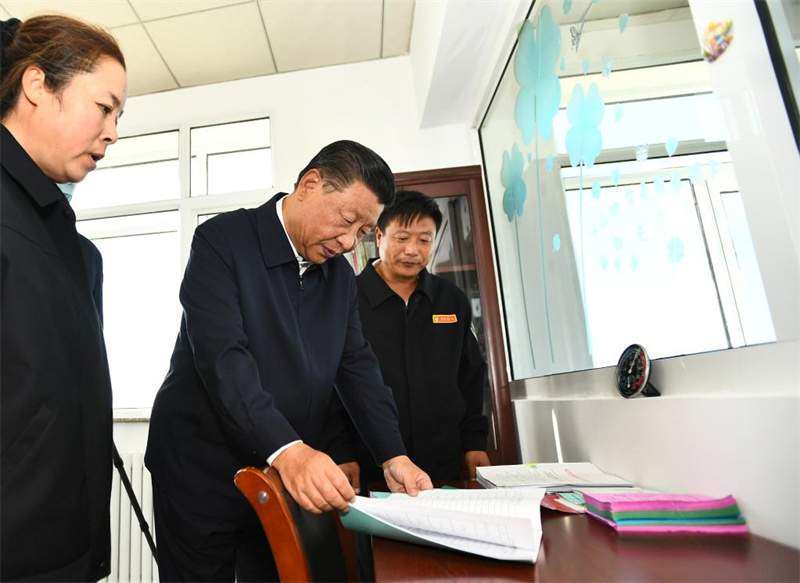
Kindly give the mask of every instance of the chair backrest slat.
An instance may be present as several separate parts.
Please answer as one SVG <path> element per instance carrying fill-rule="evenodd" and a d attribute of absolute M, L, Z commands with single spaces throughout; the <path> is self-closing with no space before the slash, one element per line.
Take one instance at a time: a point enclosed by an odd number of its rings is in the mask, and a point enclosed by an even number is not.
<path fill-rule="evenodd" d="M 248 500 L 258 516 L 273 554 L 281 581 L 306 582 L 317 580 L 339 580 L 358 581 L 355 559 L 354 534 L 343 527 L 337 513 L 314 515 L 300 508 L 285 488 L 275 467 L 262 469 L 249 467 L 238 471 L 234 480 L 237 487 Z"/>

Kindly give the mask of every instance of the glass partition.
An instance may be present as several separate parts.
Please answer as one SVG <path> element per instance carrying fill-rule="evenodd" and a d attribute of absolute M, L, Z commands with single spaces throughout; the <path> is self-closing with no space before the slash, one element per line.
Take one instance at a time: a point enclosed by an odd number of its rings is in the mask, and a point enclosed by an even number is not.
<path fill-rule="evenodd" d="M 711 28 L 701 48 L 687 1 L 617 2 L 559 0 L 536 2 L 528 19 L 520 25 L 518 41 L 479 131 L 494 229 L 513 378 L 520 379 L 614 365 L 623 349 L 633 342 L 644 344 L 654 359 L 774 341 L 775 334 L 726 142 L 727 134 L 720 103 L 711 90 L 707 70 L 733 40 L 733 24 L 722 22 Z"/>

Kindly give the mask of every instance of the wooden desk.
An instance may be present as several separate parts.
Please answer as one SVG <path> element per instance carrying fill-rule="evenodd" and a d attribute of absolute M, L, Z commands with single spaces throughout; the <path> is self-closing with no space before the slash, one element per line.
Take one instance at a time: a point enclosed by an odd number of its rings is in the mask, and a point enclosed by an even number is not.
<path fill-rule="evenodd" d="M 585 515 L 569 515 L 542 508 L 542 518 L 544 538 L 536 565 L 506 562 L 373 537 L 373 553 L 376 581 L 527 581 L 583 582 L 588 581 L 635 581 L 640 582 L 663 581 L 688 582 L 800 581 L 800 551 L 755 536 L 698 537 L 658 536 L 644 537 L 618 536 L 612 529 Z"/>

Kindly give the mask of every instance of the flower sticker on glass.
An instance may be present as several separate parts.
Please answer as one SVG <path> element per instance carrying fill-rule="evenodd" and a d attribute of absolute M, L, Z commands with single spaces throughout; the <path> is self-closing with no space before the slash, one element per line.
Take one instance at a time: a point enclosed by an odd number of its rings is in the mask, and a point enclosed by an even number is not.
<path fill-rule="evenodd" d="M 703 170 L 701 164 L 698 162 L 688 167 L 688 172 L 689 178 L 692 184 L 696 185 L 700 184 L 703 180 Z"/>
<path fill-rule="evenodd" d="M 602 54 L 602 76 L 605 78 L 609 78 L 612 70 L 613 62 L 613 55 L 608 57 L 604 54 Z"/>
<path fill-rule="evenodd" d="M 551 134 L 554 116 L 558 113 L 561 96 L 560 80 L 555 70 L 559 57 L 561 45 L 560 28 L 554 20 L 549 5 L 541 10 L 535 31 L 529 19 L 523 23 L 519 40 L 519 47 L 515 60 L 515 77 L 521 88 L 517 96 L 515 112 L 516 123 L 522 133 L 524 143 L 529 144 L 536 130 L 542 140 L 548 140 Z"/>
<path fill-rule="evenodd" d="M 721 56 L 730 45 L 734 37 L 732 19 L 725 22 L 711 22 L 707 27 L 703 36 L 703 57 L 707 62 L 712 63 Z"/>
<path fill-rule="evenodd" d="M 626 13 L 621 13 L 618 19 L 618 26 L 620 31 L 620 35 L 624 33 L 629 21 L 629 15 Z"/>
<path fill-rule="evenodd" d="M 680 237 L 672 237 L 667 246 L 668 256 L 670 261 L 674 263 L 678 263 L 682 261 L 684 257 L 685 253 L 685 246 L 683 242 Z"/>
<path fill-rule="evenodd" d="M 602 137 L 599 126 L 603 118 L 605 105 L 600 95 L 597 83 L 592 83 L 585 95 L 583 87 L 579 84 L 575 86 L 567 110 L 567 116 L 571 126 L 566 136 L 566 148 L 569 154 L 571 166 L 575 167 L 584 164 L 588 169 L 592 167 L 602 148 Z"/>
<path fill-rule="evenodd" d="M 666 150 L 669 157 L 672 157 L 675 153 L 677 149 L 678 145 L 678 141 L 675 137 L 671 137 L 666 140 L 665 145 Z"/>
<path fill-rule="evenodd" d="M 505 190 L 503 198 L 503 207 L 504 211 L 508 217 L 509 222 L 513 221 L 515 215 L 523 216 L 523 207 L 526 196 L 526 186 L 522 176 L 524 163 L 522 155 L 516 143 L 514 144 L 510 156 L 507 150 L 503 154 L 503 158 L 501 172 L 501 182 Z"/>
<path fill-rule="evenodd" d="M 553 239 L 553 248 L 555 252 L 559 251 L 561 247 L 561 239 L 559 234 L 554 234 Z"/>
<path fill-rule="evenodd" d="M 675 193 L 678 193 L 681 187 L 681 181 L 682 179 L 680 171 L 676 170 L 672 173 L 670 182 Z"/>

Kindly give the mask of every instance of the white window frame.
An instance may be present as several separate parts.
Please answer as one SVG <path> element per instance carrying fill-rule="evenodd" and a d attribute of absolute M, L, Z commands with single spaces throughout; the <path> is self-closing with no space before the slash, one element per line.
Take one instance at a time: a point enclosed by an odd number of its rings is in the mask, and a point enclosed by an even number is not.
<path fill-rule="evenodd" d="M 193 236 L 201 215 L 220 213 L 243 208 L 256 208 L 268 200 L 278 190 L 275 186 L 254 190 L 210 195 L 190 196 L 191 163 L 190 132 L 194 128 L 263 119 L 270 119 L 271 134 L 273 119 L 269 113 L 262 112 L 237 116 L 211 117 L 158 126 L 128 128 L 120 134 L 120 139 L 173 131 L 179 131 L 179 148 L 178 152 L 180 193 L 177 198 L 149 202 L 75 210 L 77 221 L 120 217 L 178 210 L 180 219 L 178 231 L 180 244 L 180 275 L 181 279 L 188 260 Z M 114 409 L 114 420 L 136 421 L 150 418 L 150 407 L 131 409 Z M 152 230 L 144 228 L 140 230 L 126 230 L 125 235 L 130 236 L 151 234 Z M 270 135 L 270 148 L 274 159 L 274 144 Z M 162 363 L 166 371 L 168 360 Z"/>

